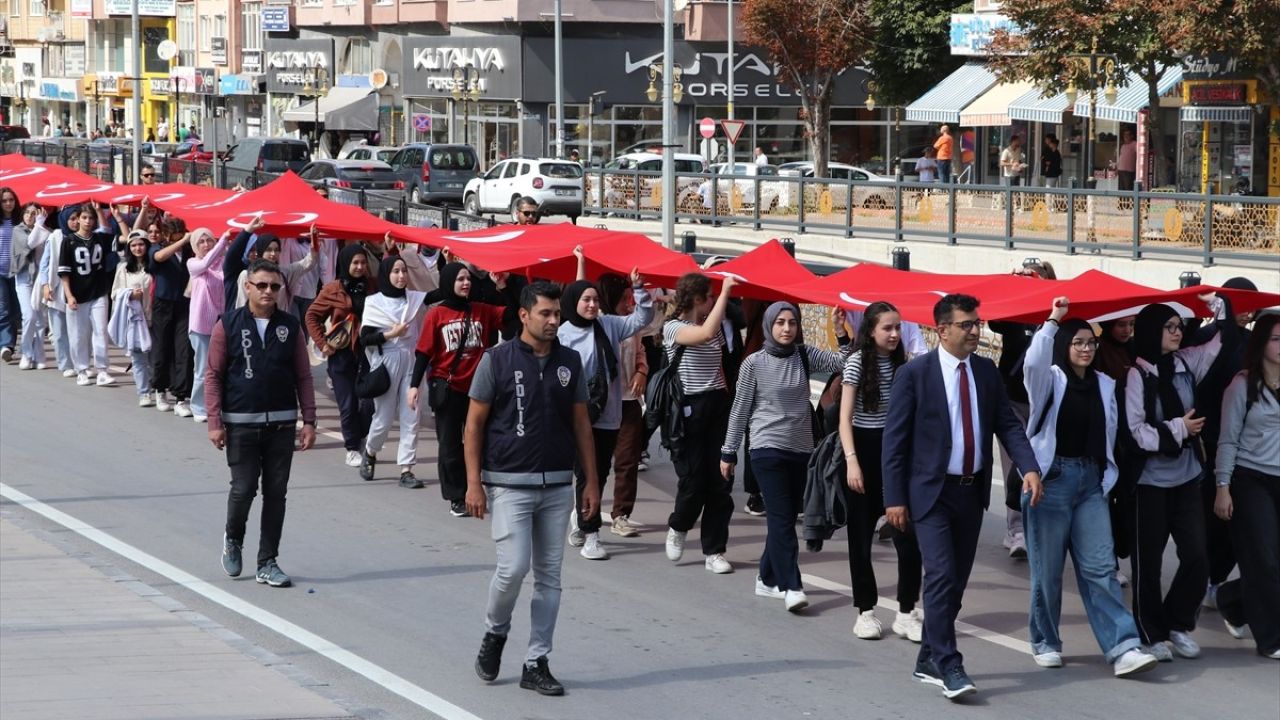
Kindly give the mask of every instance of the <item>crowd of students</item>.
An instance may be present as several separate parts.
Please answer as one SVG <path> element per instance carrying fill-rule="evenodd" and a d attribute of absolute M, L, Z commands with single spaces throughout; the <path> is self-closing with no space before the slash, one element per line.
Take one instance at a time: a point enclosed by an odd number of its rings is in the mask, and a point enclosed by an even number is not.
<path fill-rule="evenodd" d="M 1030 562 L 1029 635 L 1038 666 L 1062 665 L 1058 628 L 1065 557 L 1070 553 L 1094 636 L 1119 677 L 1201 651 L 1192 637 L 1202 604 L 1220 609 L 1232 636 L 1251 626 L 1258 653 L 1280 659 L 1280 421 L 1280 314 L 1234 314 L 1226 301 L 1208 297 L 1218 317 L 1196 328 L 1163 304 L 1095 327 L 1070 315 L 1069 298 L 1059 298 L 1041 326 L 992 325 L 1005 339 L 998 388 L 983 388 L 1009 407 L 1019 439 L 1004 436 L 1010 552 Z M 908 414 L 901 372 L 929 355 L 920 332 L 889 303 L 875 302 L 862 313 L 831 315 L 839 352 L 806 344 L 798 305 L 732 299 L 734 280 L 726 276 L 718 292 L 705 273 L 682 276 L 672 292 L 646 290 L 639 272 L 588 279 L 579 249 L 579 278 L 562 290 L 557 342 L 581 356 L 600 487 L 613 469 L 612 533 L 633 538 L 637 472 L 657 427 L 679 478 L 664 541 L 667 559 L 681 561 L 689 532 L 698 525 L 704 567 L 714 575 L 734 572 L 727 558 L 736 471 L 742 467 L 754 511 L 766 515 L 767 533 L 754 591 L 796 613 L 806 606 L 795 517 L 805 509 L 808 468 L 824 425 L 838 450 L 840 498 L 846 513 L 856 638 L 881 638 L 871 549 L 879 520 L 897 552 L 898 606 L 892 631 L 923 646 L 916 677 L 943 686 L 949 698 L 967 693 L 963 669 L 931 628 L 930 598 L 958 606 L 958 597 L 941 593 L 916 528 L 923 510 L 901 500 L 906 482 L 892 457 L 905 443 L 892 419 Z M 424 487 L 414 473 L 423 400 L 435 415 L 440 493 L 455 517 L 468 516 L 464 433 L 474 378 L 486 350 L 518 336 L 522 278 L 486 272 L 441 252 L 432 258 L 396 244 L 342 243 L 316 235 L 283 239 L 261 231 L 261 220 L 219 237 L 143 204 L 136 211 L 87 204 L 50 214 L 0 187 L 0 271 L 5 296 L 0 353 L 24 371 L 55 366 L 80 386 L 116 384 L 107 362 L 109 342 L 127 353 L 140 406 L 207 422 L 204 386 L 211 334 L 220 315 L 244 304 L 246 268 L 259 257 L 279 265 L 283 277 L 276 304 L 299 319 L 326 371 L 339 412 L 346 464 L 371 481 L 393 424 L 400 428 L 394 464 L 403 488 Z M 953 474 L 966 487 L 990 465 L 991 446 L 970 451 L 967 358 L 983 328 L 974 299 L 948 295 L 935 311 L 942 368 L 961 368 L 960 401 L 914 423 L 936 422 L 935 438 L 957 429 Z M 569 541 L 586 560 L 607 560 L 600 504 L 584 502 L 583 491 L 598 491 L 579 466 Z M 681 405 L 673 422 L 646 422 L 644 399 L 650 376 L 664 367 L 678 379 Z M 833 376 L 822 403 L 829 421 L 814 419 L 809 378 L 819 373 Z M 1172 537 L 1179 559 L 1168 593 L 1162 592 L 1163 550 Z M 1134 583 L 1131 609 L 1124 601 L 1116 557 L 1128 557 Z M 522 222 L 537 222 L 536 202 L 524 200 Z"/>

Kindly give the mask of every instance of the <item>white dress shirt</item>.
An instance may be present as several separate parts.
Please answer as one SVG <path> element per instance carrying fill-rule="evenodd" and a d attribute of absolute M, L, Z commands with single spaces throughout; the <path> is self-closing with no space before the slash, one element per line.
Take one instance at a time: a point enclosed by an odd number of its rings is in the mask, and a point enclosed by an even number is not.
<path fill-rule="evenodd" d="M 939 345 L 938 353 L 950 417 L 950 432 L 952 439 L 952 445 L 946 473 L 953 475 L 964 475 L 964 439 L 962 415 L 959 390 L 959 366 L 965 364 L 969 380 L 970 405 L 973 425 L 974 450 L 973 473 L 984 465 L 984 453 L 980 440 L 981 425 L 978 410 L 978 396 L 972 366 L 967 356 L 964 360 L 956 358 Z"/>

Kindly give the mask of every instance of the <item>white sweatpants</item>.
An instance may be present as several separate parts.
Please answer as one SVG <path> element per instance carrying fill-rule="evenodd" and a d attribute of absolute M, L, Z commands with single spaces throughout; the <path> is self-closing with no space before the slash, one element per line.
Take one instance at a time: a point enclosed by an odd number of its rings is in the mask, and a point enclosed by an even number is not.
<path fill-rule="evenodd" d="M 107 342 L 108 318 L 108 298 L 104 296 L 91 301 L 79 303 L 78 307 L 74 312 L 68 308 L 67 319 L 71 355 L 76 372 L 89 372 L 91 368 L 90 364 L 100 372 L 108 370 L 108 346 Z"/>
<path fill-rule="evenodd" d="M 366 441 L 366 453 L 376 456 L 381 450 L 388 436 L 392 423 L 399 419 L 399 436 L 397 464 L 402 467 L 412 467 L 416 461 L 421 404 L 427 399 L 424 393 L 420 399 L 418 410 L 409 407 L 408 398 L 413 373 L 414 355 L 412 348 L 385 350 L 381 356 L 376 350 L 371 353 L 375 367 L 380 362 L 387 367 L 391 382 L 389 391 L 374 400 L 374 413 Z"/>

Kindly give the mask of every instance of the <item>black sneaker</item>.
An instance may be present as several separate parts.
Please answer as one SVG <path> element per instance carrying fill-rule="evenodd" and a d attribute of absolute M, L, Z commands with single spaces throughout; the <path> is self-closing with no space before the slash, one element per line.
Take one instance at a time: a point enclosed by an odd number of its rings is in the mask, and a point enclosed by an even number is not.
<path fill-rule="evenodd" d="M 450 502 L 450 512 L 452 516 L 460 518 L 469 516 L 469 514 L 464 500 L 455 500 Z"/>
<path fill-rule="evenodd" d="M 420 489 L 424 487 L 424 485 L 421 480 L 417 479 L 415 475 L 410 471 L 406 470 L 400 474 L 399 486 L 410 489 Z"/>
<path fill-rule="evenodd" d="M 361 452 L 361 463 L 359 467 L 359 476 L 365 481 L 370 481 L 374 479 L 376 461 L 376 457 L 365 452 Z"/>
<path fill-rule="evenodd" d="M 242 555 L 240 543 L 231 540 L 224 534 L 224 542 L 222 554 L 222 566 L 227 575 L 231 577 L 238 577 L 242 571 Z"/>
<path fill-rule="evenodd" d="M 563 696 L 565 692 L 563 685 L 550 673 L 547 657 L 545 655 L 536 659 L 533 667 L 526 663 L 523 668 L 520 684 L 521 688 L 534 690 L 543 696 Z"/>
<path fill-rule="evenodd" d="M 750 494 L 746 504 L 746 512 L 751 515 L 756 516 L 763 516 L 765 513 L 765 507 L 762 496 L 758 494 Z"/>
<path fill-rule="evenodd" d="M 918 659 L 913 674 L 914 677 L 924 683 L 941 687 L 945 686 L 940 673 L 931 659 Z"/>
<path fill-rule="evenodd" d="M 942 681 L 944 698 L 955 700 L 961 697 L 972 694 L 977 692 L 977 688 L 964 670 L 962 666 L 957 666 L 944 674 Z"/>
<path fill-rule="evenodd" d="M 486 632 L 483 638 L 480 650 L 475 663 L 475 670 L 480 679 L 489 682 L 495 680 L 500 670 L 501 655 L 507 640 L 507 636 Z"/>
<path fill-rule="evenodd" d="M 272 559 L 265 564 L 259 567 L 256 576 L 256 581 L 261 584 L 267 584 L 272 587 L 289 587 L 291 584 L 291 578 L 281 570 L 276 561 Z"/>

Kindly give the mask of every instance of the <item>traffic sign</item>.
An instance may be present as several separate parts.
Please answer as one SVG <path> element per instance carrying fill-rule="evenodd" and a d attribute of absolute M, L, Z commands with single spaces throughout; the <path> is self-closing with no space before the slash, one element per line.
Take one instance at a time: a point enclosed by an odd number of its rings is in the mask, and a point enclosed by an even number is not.
<path fill-rule="evenodd" d="M 431 128 L 431 118 L 429 114 L 414 114 L 412 117 L 412 123 L 415 130 L 419 132 L 428 132 Z"/>
<path fill-rule="evenodd" d="M 720 121 L 721 126 L 730 143 L 735 146 L 747 122 L 741 120 L 733 120 L 725 119 Z M 704 137 L 710 137 L 705 134 Z"/>
<path fill-rule="evenodd" d="M 713 137 L 715 133 L 715 122 L 712 118 L 706 117 L 699 121 L 699 131 L 702 137 L 708 139 Z"/>

